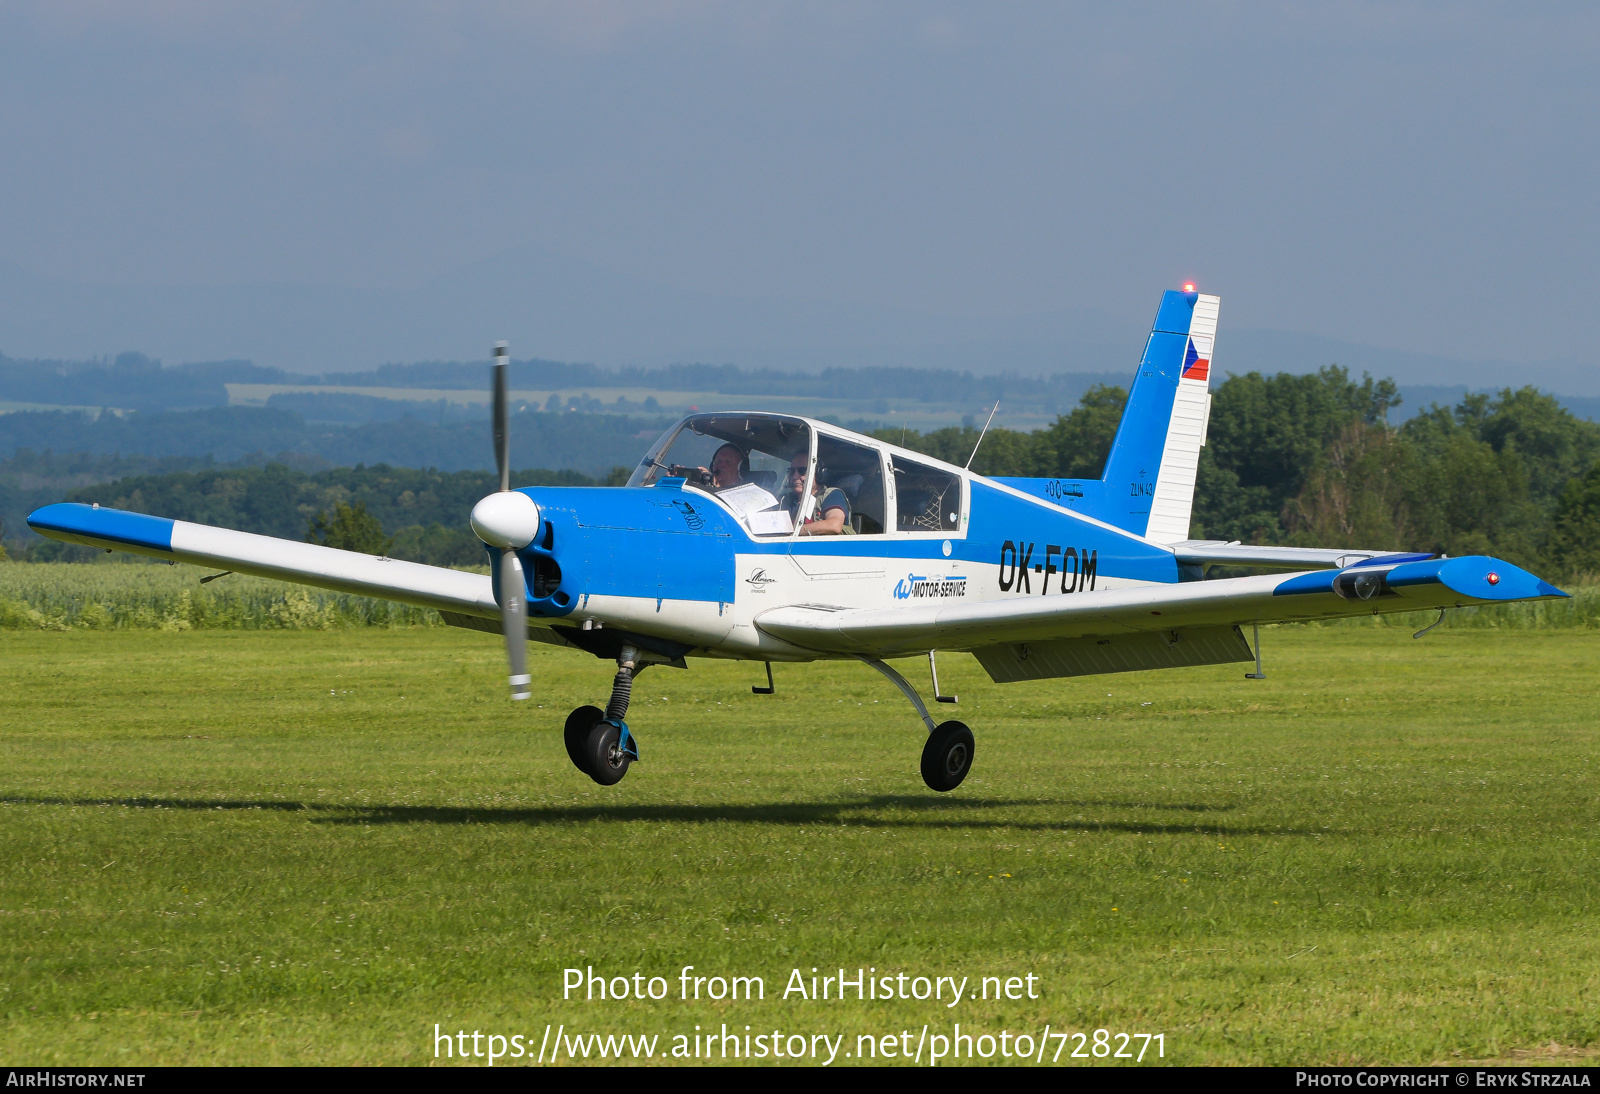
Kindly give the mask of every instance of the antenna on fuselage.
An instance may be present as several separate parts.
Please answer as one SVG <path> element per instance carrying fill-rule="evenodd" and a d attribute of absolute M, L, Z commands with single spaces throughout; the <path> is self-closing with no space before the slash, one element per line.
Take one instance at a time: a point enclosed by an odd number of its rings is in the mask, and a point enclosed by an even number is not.
<path fill-rule="evenodd" d="M 969 470 L 973 460 L 991 423 L 998 406 L 998 399 L 989 415 L 971 454 L 964 468 Z"/>

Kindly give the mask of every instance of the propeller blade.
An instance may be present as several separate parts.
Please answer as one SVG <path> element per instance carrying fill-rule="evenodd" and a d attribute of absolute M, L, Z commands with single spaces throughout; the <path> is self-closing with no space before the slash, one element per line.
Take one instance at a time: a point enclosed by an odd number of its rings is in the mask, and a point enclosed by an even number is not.
<path fill-rule="evenodd" d="M 527 655 L 527 624 L 524 571 L 514 548 L 502 549 L 499 579 L 501 598 L 501 619 L 508 660 L 511 696 L 512 700 L 527 700 L 531 695 Z"/>
<path fill-rule="evenodd" d="M 494 348 L 493 401 L 493 432 L 500 491 L 508 491 L 510 487 L 510 478 L 507 379 L 507 342 L 497 342 Z"/>
<path fill-rule="evenodd" d="M 509 433 L 507 379 L 507 342 L 497 342 L 494 348 L 492 418 L 494 443 L 500 493 L 484 499 L 474 508 L 473 524 L 480 537 L 501 547 L 501 563 L 498 577 L 502 628 L 508 660 L 511 697 L 514 701 L 530 699 L 531 678 L 528 672 L 526 586 L 524 571 L 515 547 L 504 544 L 520 542 L 523 547 L 537 530 L 538 510 L 519 495 L 510 494 Z M 525 536 L 498 527 L 507 515 L 504 504 L 519 500 L 531 513 L 510 512 L 534 526 Z M 512 529 L 519 521 L 512 519 Z"/>

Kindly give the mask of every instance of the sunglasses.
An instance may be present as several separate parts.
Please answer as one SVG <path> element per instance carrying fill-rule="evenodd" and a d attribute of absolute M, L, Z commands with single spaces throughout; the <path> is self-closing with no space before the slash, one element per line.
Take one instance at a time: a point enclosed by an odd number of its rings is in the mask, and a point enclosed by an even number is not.
<path fill-rule="evenodd" d="M 789 467 L 787 474 L 792 477 L 795 476 L 804 477 L 807 470 L 805 467 Z"/>

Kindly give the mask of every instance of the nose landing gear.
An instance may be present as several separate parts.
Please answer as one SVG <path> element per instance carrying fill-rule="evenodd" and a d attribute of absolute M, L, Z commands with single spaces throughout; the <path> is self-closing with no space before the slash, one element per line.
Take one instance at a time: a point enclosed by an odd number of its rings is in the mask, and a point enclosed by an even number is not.
<path fill-rule="evenodd" d="M 574 765 L 600 785 L 609 786 L 621 781 L 632 762 L 639 758 L 638 746 L 624 719 L 630 702 L 633 677 L 646 666 L 637 663 L 637 650 L 631 646 L 624 646 L 618 655 L 618 671 L 614 679 L 612 695 L 604 712 L 593 706 L 579 707 L 569 714 L 564 729 L 564 741 L 567 752 Z"/>

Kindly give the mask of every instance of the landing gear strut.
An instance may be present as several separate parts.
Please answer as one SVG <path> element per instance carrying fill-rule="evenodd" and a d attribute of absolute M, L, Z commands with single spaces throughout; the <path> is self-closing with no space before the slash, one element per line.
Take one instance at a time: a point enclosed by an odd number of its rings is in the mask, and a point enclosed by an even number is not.
<path fill-rule="evenodd" d="M 618 671 L 614 679 L 612 695 L 604 712 L 593 706 L 579 707 L 568 716 L 564 731 L 564 741 L 569 757 L 577 768 L 602 786 L 614 785 L 624 777 L 631 763 L 639 758 L 637 745 L 624 719 L 630 702 L 633 678 L 646 664 L 637 661 L 637 650 L 632 646 L 624 646 L 618 654 Z"/>
<path fill-rule="evenodd" d="M 879 660 L 861 658 L 895 684 L 910 701 L 929 730 L 929 735 L 921 757 L 921 772 L 927 787 L 938 792 L 947 792 L 959 786 L 970 770 L 974 755 L 974 738 L 970 729 L 962 722 L 953 720 L 935 725 L 922 700 L 913 687 L 892 667 Z"/>

